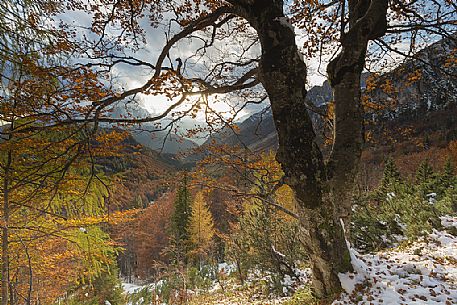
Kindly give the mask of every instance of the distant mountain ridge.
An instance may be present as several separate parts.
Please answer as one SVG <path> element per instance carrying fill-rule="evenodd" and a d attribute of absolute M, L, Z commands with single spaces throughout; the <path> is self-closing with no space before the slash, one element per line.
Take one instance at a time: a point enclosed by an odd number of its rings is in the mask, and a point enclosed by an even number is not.
<path fill-rule="evenodd" d="M 152 123 L 143 123 L 139 129 L 137 126 L 128 127 L 126 128 L 137 142 L 153 150 L 166 154 L 171 154 L 175 155 L 185 153 L 199 146 L 192 140 L 173 132 L 169 132 L 168 130 L 163 130 L 157 131 L 158 128 Z M 137 105 L 130 105 L 127 107 L 115 107 L 112 112 L 112 116 L 117 117 L 125 117 L 129 116 L 138 118 L 147 117 L 151 115 L 147 110 Z"/>
<path fill-rule="evenodd" d="M 142 127 L 143 131 L 133 130 L 132 129 L 131 133 L 134 139 L 141 144 L 153 150 L 167 154 L 171 154 L 173 155 L 185 153 L 199 146 L 198 144 L 189 139 L 183 137 L 179 135 L 165 131 L 152 131 L 155 129 L 151 128 L 148 132 L 148 127 Z"/>
<path fill-rule="evenodd" d="M 110 199 L 110 209 L 128 209 L 148 206 L 151 202 L 155 200 L 168 190 L 167 179 L 176 173 L 181 164 L 171 155 L 161 154 L 147 147 L 143 146 L 130 134 L 123 140 L 121 150 L 118 155 L 106 157 L 100 157 L 96 159 L 97 168 L 112 179 L 112 183 Z M 142 206 L 138 206 L 140 202 Z"/>
<path fill-rule="evenodd" d="M 405 116 L 412 117 L 418 117 L 429 111 L 435 111 L 445 109 L 446 107 L 457 106 L 457 67 L 453 66 L 447 67 L 447 55 L 457 48 L 455 40 L 441 40 L 418 52 L 417 59 L 407 61 L 390 72 L 382 75 L 375 80 L 376 89 L 367 91 L 367 80 L 370 76 L 367 72 L 362 75 L 361 87 L 372 103 L 383 104 L 387 102 L 394 103 L 395 107 L 371 114 L 371 119 L 383 122 Z M 276 149 L 278 141 L 272 114 L 270 109 L 264 109 L 248 118 L 238 125 L 236 133 L 226 128 L 220 133 L 211 137 L 204 145 L 208 145 L 212 142 L 244 146 L 255 152 Z M 332 99 L 332 90 L 327 80 L 320 86 L 315 86 L 308 91 L 307 98 L 317 107 L 325 110 L 327 105 Z M 394 91 L 390 94 L 385 93 L 381 87 L 385 88 L 387 83 L 391 83 Z M 320 119 L 317 115 L 310 113 L 313 119 L 317 124 Z M 414 81 L 409 80 L 417 72 L 420 77 Z"/>

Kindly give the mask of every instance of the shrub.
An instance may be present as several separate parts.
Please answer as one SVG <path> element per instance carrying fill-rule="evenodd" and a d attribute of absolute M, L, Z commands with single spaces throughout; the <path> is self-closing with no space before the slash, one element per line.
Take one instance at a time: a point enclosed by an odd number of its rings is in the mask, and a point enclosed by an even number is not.
<path fill-rule="evenodd" d="M 319 304 L 318 300 L 317 299 L 313 297 L 310 287 L 303 287 L 305 288 L 298 289 L 291 298 L 291 299 L 286 301 L 283 305 L 304 305 L 302 304 L 311 305 L 315 305 Z"/>
<path fill-rule="evenodd" d="M 213 278 L 210 266 L 206 265 L 202 266 L 201 270 L 198 270 L 198 268 L 192 267 L 189 269 L 188 274 L 189 288 L 192 289 L 207 289 L 211 287 Z"/>
<path fill-rule="evenodd" d="M 378 189 L 371 193 L 365 194 L 355 199 L 353 218 L 351 226 L 351 237 L 353 245 L 361 251 L 369 251 L 378 250 L 392 245 L 403 240 L 413 240 L 435 228 L 441 228 L 440 216 L 452 213 L 455 209 L 455 204 L 457 196 L 457 181 L 455 177 L 449 170 L 448 164 L 442 173 L 434 174 L 426 161 L 420 165 L 414 182 L 404 182 L 391 161 L 386 163 L 386 167 L 382 181 Z"/>

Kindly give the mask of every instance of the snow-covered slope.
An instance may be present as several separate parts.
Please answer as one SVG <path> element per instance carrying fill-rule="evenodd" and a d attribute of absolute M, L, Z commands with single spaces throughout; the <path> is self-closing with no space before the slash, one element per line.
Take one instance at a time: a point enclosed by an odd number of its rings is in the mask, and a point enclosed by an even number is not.
<path fill-rule="evenodd" d="M 434 230 L 431 234 L 419 241 L 405 248 L 397 248 L 390 251 L 385 251 L 374 254 L 358 255 L 356 251 L 352 250 L 355 260 L 353 259 L 354 268 L 357 272 L 353 274 L 341 274 L 340 278 L 346 291 L 332 304 L 336 305 L 345 304 L 405 304 L 412 305 L 417 304 L 430 305 L 447 304 L 445 305 L 457 304 L 457 238 L 444 231 L 438 231 Z M 442 218 L 442 224 L 446 226 L 457 226 L 457 217 Z"/>
<path fill-rule="evenodd" d="M 356 251 L 351 249 L 355 273 L 339 274 L 345 290 L 331 305 L 353 304 L 362 305 L 446 305 L 457 304 L 457 237 L 448 233 L 444 228 L 441 232 L 436 230 L 420 240 L 409 245 L 372 254 L 361 255 Z M 243 287 L 230 280 L 226 281 L 223 290 L 216 281 L 213 287 L 207 291 L 188 291 L 188 296 L 195 296 L 189 300 L 189 304 L 240 305 L 255 304 L 299 304 L 295 302 L 290 303 L 293 297 L 276 297 L 263 295 L 262 289 L 259 285 L 263 277 L 251 274 L 251 278 Z M 442 226 L 452 230 L 457 229 L 457 217 L 442 217 Z M 298 287 L 309 284 L 309 274 L 304 271 L 301 286 L 291 285 L 284 281 L 284 286 Z M 128 294 L 145 287 L 124 284 L 124 288 Z"/>

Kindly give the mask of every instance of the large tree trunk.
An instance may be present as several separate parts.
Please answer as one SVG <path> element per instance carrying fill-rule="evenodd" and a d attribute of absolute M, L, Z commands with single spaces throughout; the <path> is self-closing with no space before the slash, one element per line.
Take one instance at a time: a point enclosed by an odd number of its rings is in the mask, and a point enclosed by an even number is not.
<path fill-rule="evenodd" d="M 342 289 L 337 273 L 353 270 L 341 220 L 349 222 L 351 210 L 350 200 L 361 154 L 362 140 L 362 113 L 360 103 L 360 78 L 364 65 L 368 41 L 385 34 L 387 0 L 349 0 L 350 30 L 341 40 L 343 51 L 329 66 L 329 79 L 333 89 L 335 105 L 335 134 L 333 150 L 327 167 L 324 162 L 322 154 L 317 144 L 312 122 L 305 105 L 306 92 L 305 87 L 307 70 L 296 46 L 294 30 L 288 23 L 283 11 L 283 0 L 236 0 L 230 1 L 239 10 L 238 14 L 247 19 L 257 32 L 261 43 L 262 53 L 258 75 L 268 94 L 279 139 L 277 159 L 281 164 L 285 174 L 286 181 L 294 191 L 299 204 L 301 222 L 306 231 L 305 241 L 312 265 L 314 294 L 322 298 L 329 298 Z"/>
<path fill-rule="evenodd" d="M 335 140 L 333 144 L 332 154 L 327 167 L 330 189 L 335 207 L 335 211 L 338 217 L 342 219 L 348 231 L 350 222 L 352 199 L 352 194 L 354 187 L 354 182 L 358 171 L 363 141 L 362 124 L 362 112 L 360 102 L 360 79 L 361 71 L 352 71 L 345 73 L 339 84 L 331 83 L 335 103 L 334 114 L 334 134 Z M 329 75 L 334 75 L 333 69 L 329 69 Z M 360 65 L 357 58 L 355 65 Z"/>
<path fill-rule="evenodd" d="M 348 271 L 352 268 L 349 253 L 339 219 L 335 218 L 336 214 L 331 199 L 328 195 L 326 188 L 327 183 L 325 166 L 322 154 L 317 144 L 312 122 L 305 106 L 306 67 L 300 55 L 295 42 L 295 35 L 293 29 L 288 25 L 283 12 L 283 2 L 271 0 L 252 1 L 243 7 L 243 15 L 258 32 L 262 48 L 262 54 L 259 71 L 259 77 L 269 96 L 279 140 L 277 159 L 281 164 L 288 184 L 294 191 L 300 206 L 300 217 L 307 234 L 304 239 L 309 252 L 313 273 L 313 286 L 315 294 L 319 297 L 324 298 L 332 296 L 341 290 L 338 273 Z"/>
<path fill-rule="evenodd" d="M 333 91 L 333 97 L 335 106 L 334 115 L 334 141 L 332 151 L 327 168 L 329 176 L 331 192 L 338 218 L 341 218 L 349 229 L 351 210 L 351 201 L 355 178 L 358 172 L 363 142 L 363 112 L 361 102 L 361 92 L 360 87 L 361 75 L 365 65 L 367 48 L 370 40 L 383 36 L 386 31 L 387 21 L 386 19 L 388 0 L 348 0 L 349 9 L 349 31 L 341 34 L 340 43 L 343 50 L 329 64 L 327 68 L 328 78 Z"/>

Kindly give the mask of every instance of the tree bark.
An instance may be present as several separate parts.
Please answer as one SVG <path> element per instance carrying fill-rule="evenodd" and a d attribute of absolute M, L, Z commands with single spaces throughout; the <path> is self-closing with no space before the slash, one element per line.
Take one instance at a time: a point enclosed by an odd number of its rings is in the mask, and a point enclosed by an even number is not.
<path fill-rule="evenodd" d="M 341 39 L 342 51 L 328 66 L 329 79 L 333 90 L 335 106 L 335 118 L 334 143 L 328 164 L 324 162 L 322 153 L 317 143 L 311 119 L 305 106 L 306 92 L 305 87 L 307 70 L 296 46 L 293 27 L 289 25 L 283 11 L 283 0 L 234 0 L 229 2 L 235 6 L 238 15 L 246 18 L 258 33 L 262 49 L 262 53 L 258 75 L 269 97 L 279 140 L 279 145 L 276 159 L 281 163 L 287 184 L 294 190 L 300 209 L 300 221 L 306 231 L 305 242 L 310 258 L 313 274 L 313 289 L 316 296 L 322 298 L 330 298 L 342 289 L 337 273 L 353 270 L 341 220 L 348 224 L 351 212 L 351 197 L 360 158 L 363 140 L 362 127 L 362 111 L 360 103 L 360 79 L 364 66 L 368 42 L 385 34 L 386 26 L 387 0 L 349 0 L 349 32 L 344 34 L 344 25 Z"/>
<path fill-rule="evenodd" d="M 310 116 L 305 105 L 306 92 L 305 88 L 306 80 L 306 67 L 300 55 L 295 42 L 295 35 L 292 27 L 288 25 L 283 10 L 283 1 L 271 0 L 247 1 L 241 8 L 241 13 L 257 31 L 262 47 L 262 53 L 259 70 L 259 77 L 268 94 L 279 139 L 279 146 L 276 158 L 281 163 L 287 183 L 294 191 L 300 207 L 300 220 L 308 235 L 304 239 L 310 258 L 313 274 L 313 290 L 317 297 L 324 298 L 330 298 L 341 290 L 338 273 L 352 270 L 349 253 L 339 219 L 335 218 L 334 208 L 326 189 L 327 185 L 326 170 L 322 154 L 316 141 L 316 137 Z"/>
<path fill-rule="evenodd" d="M 334 141 L 328 167 L 330 189 L 336 210 L 336 218 L 341 218 L 349 229 L 352 202 L 351 201 L 355 178 L 358 173 L 363 141 L 363 111 L 361 103 L 361 92 L 360 87 L 361 75 L 365 65 L 366 55 L 369 41 L 384 35 L 387 29 L 387 22 L 386 18 L 388 4 L 388 0 L 349 0 L 349 29 L 347 33 L 342 31 L 340 41 L 343 50 L 329 64 L 327 68 L 328 78 L 332 88 L 335 107 L 334 112 Z"/>
<path fill-rule="evenodd" d="M 8 227 L 9 221 L 9 215 L 10 211 L 9 206 L 9 180 L 10 170 L 12 159 L 12 153 L 10 149 L 7 153 L 7 158 L 4 171 L 3 182 L 3 213 L 2 244 L 2 290 L 2 305 L 8 305 L 9 293 L 9 231 Z"/>

